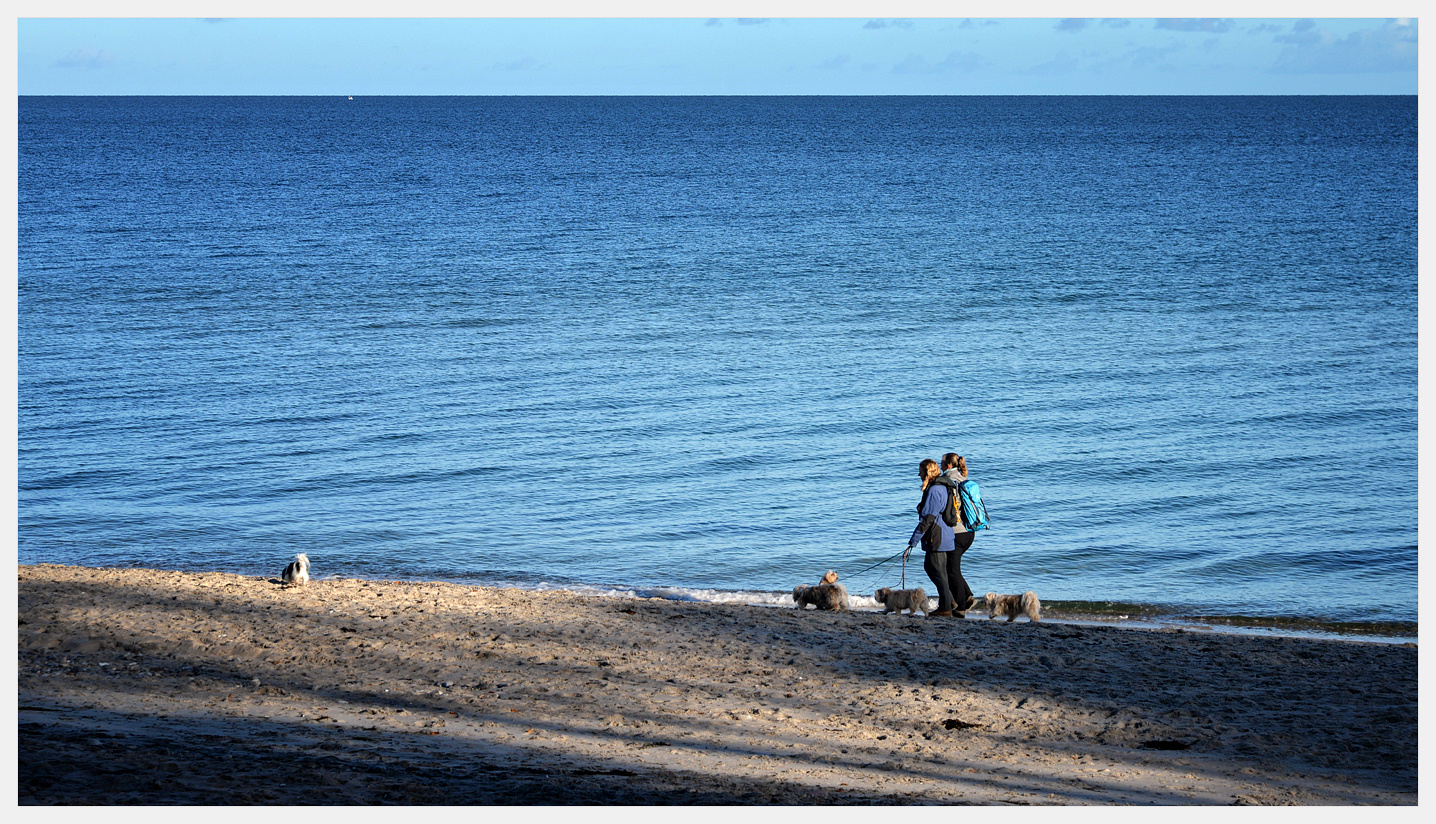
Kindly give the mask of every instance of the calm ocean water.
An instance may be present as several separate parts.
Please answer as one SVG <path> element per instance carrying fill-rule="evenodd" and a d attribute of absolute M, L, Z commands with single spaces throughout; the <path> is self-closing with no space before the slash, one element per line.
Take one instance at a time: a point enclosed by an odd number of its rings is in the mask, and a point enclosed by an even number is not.
<path fill-rule="evenodd" d="M 1417 110 L 1415 97 L 1057 98 L 19 98 L 18 560 L 271 574 L 304 551 L 316 576 L 419 578 L 765 601 L 835 568 L 855 592 L 899 581 L 897 563 L 864 570 L 901 550 L 915 522 L 917 461 L 950 450 L 966 455 L 994 518 L 963 562 L 975 591 L 1036 589 L 1046 603 L 1082 610 L 1352 622 L 1415 622 L 1417 607 Z"/>

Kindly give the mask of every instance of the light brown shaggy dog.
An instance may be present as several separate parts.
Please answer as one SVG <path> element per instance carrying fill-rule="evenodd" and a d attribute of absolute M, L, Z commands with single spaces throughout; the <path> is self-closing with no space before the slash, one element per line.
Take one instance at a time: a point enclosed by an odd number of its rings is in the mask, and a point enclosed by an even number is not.
<path fill-rule="evenodd" d="M 1018 615 L 1025 615 L 1031 622 L 1039 622 L 1041 605 L 1035 591 L 1028 591 L 1020 595 L 1008 594 L 987 593 L 984 600 L 990 619 L 1006 616 L 1009 623 L 1015 620 Z"/>
<path fill-rule="evenodd" d="M 814 586 L 795 586 L 792 597 L 797 604 L 797 609 L 804 609 L 810 604 L 821 610 L 848 611 L 849 605 L 848 596 L 844 585 L 836 583 L 821 583 Z"/>
<path fill-rule="evenodd" d="M 910 610 L 910 615 L 915 616 L 920 611 L 929 616 L 931 612 L 927 595 L 922 588 L 904 589 L 892 589 L 884 587 L 877 590 L 874 595 L 874 599 L 884 606 L 883 615 L 893 612 L 901 613 L 905 609 Z"/>

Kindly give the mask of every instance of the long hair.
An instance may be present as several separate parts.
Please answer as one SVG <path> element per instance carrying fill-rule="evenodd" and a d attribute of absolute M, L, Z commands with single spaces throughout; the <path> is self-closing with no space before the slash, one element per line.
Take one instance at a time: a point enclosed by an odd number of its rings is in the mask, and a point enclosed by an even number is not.
<path fill-rule="evenodd" d="M 939 475 L 938 466 L 937 462 L 930 458 L 924 458 L 920 463 L 918 468 L 922 481 L 922 489 L 925 494 L 933 479 Z"/>

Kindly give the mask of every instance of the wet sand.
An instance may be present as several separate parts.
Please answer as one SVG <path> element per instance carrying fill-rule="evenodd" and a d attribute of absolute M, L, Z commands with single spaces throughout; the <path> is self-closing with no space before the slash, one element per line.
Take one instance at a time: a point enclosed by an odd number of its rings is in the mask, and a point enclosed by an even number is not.
<path fill-rule="evenodd" d="M 599 597 L 430 583 L 335 580 L 288 588 L 271 579 L 225 574 L 39 565 L 18 567 L 18 796 L 20 804 L 972 804 L 1071 805 L 1106 804 L 1408 805 L 1417 803 L 1417 651 L 1416 646 L 1073 625 L 934 618 Z"/>

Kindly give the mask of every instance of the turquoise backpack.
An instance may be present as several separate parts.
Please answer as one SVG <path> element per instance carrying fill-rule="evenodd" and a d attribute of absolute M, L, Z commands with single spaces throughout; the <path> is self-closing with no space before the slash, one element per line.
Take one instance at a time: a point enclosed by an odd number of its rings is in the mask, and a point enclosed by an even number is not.
<path fill-rule="evenodd" d="M 978 484 L 972 480 L 965 480 L 958 485 L 960 502 L 960 513 L 963 524 L 969 531 L 989 528 L 989 518 L 983 502 Z"/>

